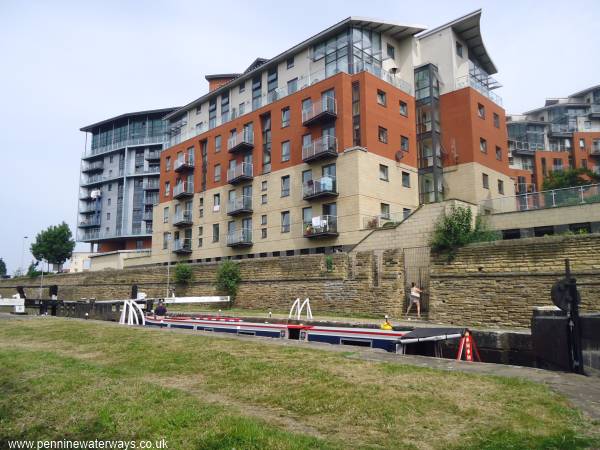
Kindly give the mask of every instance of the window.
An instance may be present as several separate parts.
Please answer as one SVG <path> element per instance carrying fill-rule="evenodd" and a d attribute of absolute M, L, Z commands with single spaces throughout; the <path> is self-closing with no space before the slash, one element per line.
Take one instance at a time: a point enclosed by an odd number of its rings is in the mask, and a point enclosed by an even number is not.
<path fill-rule="evenodd" d="M 163 235 L 163 250 L 167 250 L 169 245 L 170 236 L 170 232 L 164 232 Z"/>
<path fill-rule="evenodd" d="M 110 220 L 111 215 L 110 212 L 107 212 L 106 215 L 106 220 Z"/>
<path fill-rule="evenodd" d="M 404 116 L 408 116 L 408 107 L 406 102 L 402 101 L 400 101 L 399 104 L 400 114 Z"/>
<path fill-rule="evenodd" d="M 238 107 L 239 115 L 240 116 L 244 115 L 245 113 L 245 103 L 240 103 Z"/>
<path fill-rule="evenodd" d="M 463 56 L 463 45 L 457 41 L 456 44 L 456 54 L 460 57 L 462 58 Z"/>
<path fill-rule="evenodd" d="M 493 121 L 494 125 L 496 128 L 500 128 L 500 118 L 498 114 L 497 113 L 493 113 Z"/>
<path fill-rule="evenodd" d="M 168 223 L 169 221 L 169 207 L 164 207 L 163 210 L 163 223 Z"/>
<path fill-rule="evenodd" d="M 401 137 L 401 150 L 408 152 L 409 150 L 409 141 L 408 137 L 402 136 Z"/>
<path fill-rule="evenodd" d="M 402 183 L 403 187 L 410 187 L 410 173 L 403 171 L 402 172 Z"/>
<path fill-rule="evenodd" d="M 199 226 L 198 229 L 198 235 L 201 236 L 203 235 L 203 226 Z"/>
<path fill-rule="evenodd" d="M 360 115 L 360 87 L 358 82 L 352 82 L 352 122 L 353 144 L 355 146 L 361 146 L 361 138 Z"/>
<path fill-rule="evenodd" d="M 496 159 L 500 161 L 502 160 L 502 149 L 498 146 L 497 145 L 495 150 L 496 154 Z"/>
<path fill-rule="evenodd" d="M 389 181 L 389 171 L 388 166 L 381 164 L 379 166 L 379 179 L 385 181 Z"/>
<path fill-rule="evenodd" d="M 221 147 L 222 141 L 221 135 L 219 135 L 215 137 L 215 153 L 217 153 L 221 151 Z"/>
<path fill-rule="evenodd" d="M 213 195 L 213 212 L 218 212 L 220 209 L 220 193 L 219 195 L 218 193 Z"/>
<path fill-rule="evenodd" d="M 167 156 L 165 160 L 165 164 L 166 168 L 165 169 L 166 171 L 170 171 L 171 167 L 171 157 L 169 156 Z"/>
<path fill-rule="evenodd" d="M 219 224 L 213 224 L 212 226 L 213 230 L 212 235 L 213 237 L 212 242 L 214 243 L 219 242 Z"/>
<path fill-rule="evenodd" d="M 290 195 L 290 176 L 289 175 L 281 177 L 281 197 L 285 197 Z"/>
<path fill-rule="evenodd" d="M 499 194 L 503 195 L 504 193 L 504 184 L 503 180 L 498 180 L 498 190 Z"/>
<path fill-rule="evenodd" d="M 221 166 L 220 164 L 216 164 L 214 167 L 214 181 L 216 182 L 220 182 L 221 180 Z"/>
<path fill-rule="evenodd" d="M 385 219 L 389 219 L 390 217 L 390 205 L 385 203 L 381 203 L 380 206 L 380 213 L 381 217 Z"/>
<path fill-rule="evenodd" d="M 109 163 L 112 164 L 113 162 L 113 156 L 112 154 L 109 158 Z"/>
<path fill-rule="evenodd" d="M 261 224 L 262 226 L 266 226 L 267 224 L 267 215 L 261 215 Z"/>
<path fill-rule="evenodd" d="M 203 239 L 204 238 L 200 237 L 198 239 L 198 247 L 202 247 L 203 245 Z"/>
<path fill-rule="evenodd" d="M 261 228 L 261 237 L 262 239 L 266 239 L 267 237 L 267 228 Z"/>
<path fill-rule="evenodd" d="M 267 204 L 268 198 L 267 199 L 267 194 L 262 194 L 261 197 L 261 204 Z"/>
<path fill-rule="evenodd" d="M 283 143 L 282 141 L 281 154 L 281 162 L 285 162 L 290 160 L 290 141 L 284 141 Z"/>
<path fill-rule="evenodd" d="M 165 196 L 170 196 L 170 182 L 165 182 Z"/>
<path fill-rule="evenodd" d="M 388 134 L 387 129 L 380 126 L 378 129 L 378 138 L 380 142 L 387 144 L 388 140 Z"/>
<path fill-rule="evenodd" d="M 246 81 L 243 81 L 239 86 L 239 93 L 241 93 L 245 91 L 245 89 Z"/>
<path fill-rule="evenodd" d="M 108 190 L 109 192 L 112 191 L 112 183 L 109 183 L 108 186 Z M 167 193 L 166 195 L 168 195 Z M 167 184 L 168 186 L 168 183 Z"/>
<path fill-rule="evenodd" d="M 289 127 L 290 123 L 290 107 L 286 107 L 281 110 L 282 114 L 281 115 L 281 126 L 282 128 Z"/>
<path fill-rule="evenodd" d="M 403 219 L 405 219 L 409 217 L 412 211 L 411 209 L 407 208 L 403 208 Z"/>
<path fill-rule="evenodd" d="M 395 48 L 391 45 L 388 43 L 386 47 L 387 54 L 388 58 L 395 59 Z"/>
<path fill-rule="evenodd" d="M 261 190 L 263 191 L 267 191 L 267 185 L 268 185 L 266 180 L 264 180 L 263 182 L 262 180 L 261 186 Z"/>
<path fill-rule="evenodd" d="M 287 69 L 290 69 L 294 67 L 294 56 L 290 56 L 286 61 L 286 65 Z"/>
<path fill-rule="evenodd" d="M 108 198 L 107 201 L 107 206 L 111 206 L 111 198 Z"/>
<path fill-rule="evenodd" d="M 579 141 L 579 146 L 581 149 L 585 149 L 585 140 L 582 138 L 580 138 Z"/>
<path fill-rule="evenodd" d="M 484 138 L 480 138 L 480 151 L 483 153 L 487 153 L 487 142 Z"/>
<path fill-rule="evenodd" d="M 293 78 L 295 79 L 290 80 L 287 82 L 287 86 L 288 94 L 292 94 L 296 92 L 298 90 L 297 86 L 298 78 Z"/>
<path fill-rule="evenodd" d="M 387 101 L 386 94 L 385 92 L 381 90 L 377 90 L 377 102 L 379 105 L 386 106 Z"/>
<path fill-rule="evenodd" d="M 289 211 L 285 211 L 281 213 L 281 231 L 282 233 L 286 233 L 290 232 L 290 213 Z"/>
<path fill-rule="evenodd" d="M 588 168 L 588 164 L 587 159 L 582 159 L 581 162 L 581 167 L 586 169 Z"/>
<path fill-rule="evenodd" d="M 488 189 L 489 189 L 489 178 L 487 174 L 486 173 L 482 173 L 482 180 L 483 188 Z"/>
<path fill-rule="evenodd" d="M 196 115 L 197 115 L 201 113 L 201 104 L 197 106 L 196 107 L 195 111 Z"/>
<path fill-rule="evenodd" d="M 477 107 L 478 111 L 478 115 L 480 118 L 485 119 L 485 106 L 479 103 L 478 103 Z"/>

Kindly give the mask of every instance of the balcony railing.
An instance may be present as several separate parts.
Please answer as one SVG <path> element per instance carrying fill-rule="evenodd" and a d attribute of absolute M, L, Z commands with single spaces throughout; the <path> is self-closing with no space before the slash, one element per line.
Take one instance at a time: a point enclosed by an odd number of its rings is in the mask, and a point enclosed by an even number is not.
<path fill-rule="evenodd" d="M 306 200 L 320 198 L 330 197 L 338 195 L 336 182 L 336 178 L 332 176 L 325 176 L 319 179 L 309 180 L 303 183 L 303 198 Z"/>
<path fill-rule="evenodd" d="M 192 211 L 181 211 L 175 215 L 173 219 L 173 225 L 176 226 L 181 226 L 190 225 L 193 223 L 192 220 Z"/>
<path fill-rule="evenodd" d="M 173 243 L 173 252 L 177 253 L 178 254 L 188 254 L 192 252 L 192 239 L 190 238 L 182 238 L 184 239 L 174 240 Z"/>
<path fill-rule="evenodd" d="M 182 154 L 181 156 L 177 158 L 175 162 L 174 167 L 175 172 L 181 172 L 185 170 L 193 169 L 194 167 L 194 157 L 189 154 Z"/>
<path fill-rule="evenodd" d="M 470 74 L 456 79 L 455 88 L 460 89 L 466 87 L 471 87 L 475 89 L 479 92 L 487 97 L 501 107 L 503 103 L 501 97 L 496 94 Z"/>
<path fill-rule="evenodd" d="M 100 211 L 100 205 L 92 204 L 90 206 L 86 206 L 82 207 L 79 211 L 80 214 L 91 214 Z"/>
<path fill-rule="evenodd" d="M 159 198 L 158 194 L 153 194 L 149 195 L 147 194 L 144 198 L 144 204 L 147 205 L 154 205 L 158 204 L 159 200 Z"/>
<path fill-rule="evenodd" d="M 551 130 L 550 130 L 552 134 L 570 134 L 577 131 L 577 126 L 573 125 L 565 124 L 551 124 Z"/>
<path fill-rule="evenodd" d="M 161 151 L 159 150 L 151 150 L 146 153 L 145 158 L 147 160 L 158 160 L 160 159 Z"/>
<path fill-rule="evenodd" d="M 600 140 L 595 140 L 594 142 L 593 140 L 592 146 L 590 152 L 590 154 L 596 156 L 600 156 Z"/>
<path fill-rule="evenodd" d="M 600 115 L 600 104 L 591 104 L 590 107 L 589 114 L 592 115 Z"/>
<path fill-rule="evenodd" d="M 243 195 L 233 199 L 228 202 L 227 214 L 231 216 L 242 214 L 251 213 L 252 211 L 252 196 Z"/>
<path fill-rule="evenodd" d="M 337 216 L 329 215 L 323 215 L 321 216 L 313 217 L 311 221 L 303 223 L 303 236 L 309 238 L 332 237 L 338 236 L 337 223 Z"/>
<path fill-rule="evenodd" d="M 253 177 L 253 163 L 242 162 L 241 164 L 237 164 L 235 167 L 228 169 L 227 174 L 227 179 L 228 183 L 233 184 L 251 180 Z"/>
<path fill-rule="evenodd" d="M 363 229 L 373 229 L 382 228 L 393 227 L 400 223 L 408 217 L 411 213 L 392 213 L 388 214 L 381 214 L 373 216 L 369 216 L 363 217 Z"/>
<path fill-rule="evenodd" d="M 160 187 L 159 179 L 154 178 L 152 179 L 148 179 L 144 180 L 143 189 L 146 190 L 158 190 Z"/>
<path fill-rule="evenodd" d="M 302 122 L 304 126 L 310 126 L 314 124 L 321 124 L 334 119 L 337 117 L 337 105 L 335 97 L 326 96 L 324 97 L 310 108 L 302 111 Z"/>
<path fill-rule="evenodd" d="M 245 130 L 231 136 L 228 140 L 228 151 L 232 153 L 239 151 L 251 150 L 254 146 L 254 135 L 253 131 Z"/>
<path fill-rule="evenodd" d="M 555 172 L 562 172 L 564 170 L 564 166 L 560 165 L 553 165 L 552 167 L 552 171 Z"/>
<path fill-rule="evenodd" d="M 317 139 L 310 144 L 302 148 L 302 158 L 304 162 L 309 162 L 332 157 L 338 157 L 337 148 L 337 140 L 335 136 L 326 135 Z"/>
<path fill-rule="evenodd" d="M 494 214 L 524 211 L 569 206 L 600 203 L 600 184 L 591 184 L 589 185 L 567 188 L 522 194 L 514 196 L 502 197 L 486 200 L 480 203 L 480 208 L 483 214 Z"/>
<path fill-rule="evenodd" d="M 531 143 L 523 141 L 509 140 L 509 151 L 515 154 L 525 155 L 526 156 L 530 156 L 534 155 L 536 150 L 543 150 L 543 144 L 537 143 Z"/>
<path fill-rule="evenodd" d="M 99 218 L 95 218 L 91 219 L 82 220 L 78 223 L 78 227 L 82 228 L 91 227 L 98 227 L 102 224 L 101 223 Z"/>
<path fill-rule="evenodd" d="M 142 237 L 151 236 L 152 233 L 140 227 L 130 231 L 123 231 L 119 230 L 115 231 L 110 231 L 95 229 L 82 231 L 84 230 L 78 230 L 78 241 L 86 242 L 93 241 L 101 240 L 116 239 L 130 237 Z"/>
<path fill-rule="evenodd" d="M 116 173 L 112 174 L 104 175 L 99 175 L 85 176 L 81 177 L 80 186 L 88 186 L 97 184 L 101 184 L 118 178 L 122 178 L 124 175 L 123 169 L 119 169 Z"/>
<path fill-rule="evenodd" d="M 153 221 L 153 211 L 146 211 L 143 213 L 142 220 L 147 221 Z"/>
<path fill-rule="evenodd" d="M 158 166 L 150 166 L 146 168 L 142 167 L 134 168 L 134 170 L 129 172 L 128 174 L 129 176 L 140 175 L 151 175 L 160 173 L 160 167 Z"/>
<path fill-rule="evenodd" d="M 228 233 L 227 238 L 227 246 L 232 247 L 245 247 L 252 246 L 253 242 L 252 241 L 252 230 L 248 228 L 244 228 Z"/>
<path fill-rule="evenodd" d="M 158 136 L 149 136 L 127 139 L 113 142 L 113 143 L 91 149 L 83 155 L 83 158 L 89 158 L 113 151 L 119 149 L 132 146 L 149 145 L 158 145 L 164 143 L 164 135 L 162 134 Z"/>
<path fill-rule="evenodd" d="M 299 76 L 295 87 L 283 86 L 259 97 L 256 102 L 248 101 L 244 103 L 244 112 L 240 114 L 239 110 L 232 109 L 227 121 L 219 119 L 210 125 L 204 122 L 203 125 L 190 130 L 186 132 L 181 132 L 186 125 L 178 126 L 171 126 L 170 135 L 168 143 L 169 147 L 197 136 L 225 123 L 247 114 L 314 84 L 336 75 L 342 72 L 353 74 L 363 72 L 368 72 L 401 90 L 412 95 L 412 88 L 410 84 L 400 78 L 397 74 L 393 74 L 380 68 L 375 68 L 368 66 L 356 66 L 352 72 L 344 71 L 337 69 L 327 74 L 324 69 Z"/>
<path fill-rule="evenodd" d="M 173 187 L 173 198 L 177 199 L 182 198 L 193 196 L 194 190 L 193 182 L 189 181 L 185 181 L 177 184 Z"/>
<path fill-rule="evenodd" d="M 81 171 L 85 173 L 89 173 L 97 171 L 102 171 L 104 168 L 104 161 L 94 161 L 96 162 L 88 163 L 84 163 Z"/>

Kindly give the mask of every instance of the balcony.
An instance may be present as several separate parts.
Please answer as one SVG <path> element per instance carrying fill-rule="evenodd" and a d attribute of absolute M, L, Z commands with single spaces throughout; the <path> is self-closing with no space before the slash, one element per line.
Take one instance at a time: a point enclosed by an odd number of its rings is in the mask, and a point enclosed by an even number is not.
<path fill-rule="evenodd" d="M 600 158 L 600 140 L 595 140 L 594 142 L 593 140 L 592 146 L 590 150 L 590 155 L 595 156 L 599 156 Z"/>
<path fill-rule="evenodd" d="M 174 167 L 174 171 L 179 173 L 182 172 L 189 170 L 193 170 L 194 166 L 194 158 L 187 154 L 184 154 L 178 158 L 175 162 Z"/>
<path fill-rule="evenodd" d="M 303 199 L 308 200 L 322 198 L 334 197 L 338 196 L 336 178 L 331 176 L 326 176 L 319 179 L 309 180 L 303 183 Z"/>
<path fill-rule="evenodd" d="M 563 137 L 570 137 L 573 132 L 577 131 L 577 127 L 571 126 L 567 124 L 551 124 L 550 131 L 550 136 Z"/>
<path fill-rule="evenodd" d="M 590 104 L 590 109 L 588 115 L 591 118 L 596 118 L 596 119 L 600 118 L 600 104 L 592 104 L 591 106 Z"/>
<path fill-rule="evenodd" d="M 180 212 L 174 216 L 173 221 L 173 225 L 178 227 L 185 226 L 189 226 L 193 224 L 192 219 L 192 211 L 182 211 Z"/>
<path fill-rule="evenodd" d="M 91 173 L 101 171 L 103 171 L 104 167 L 104 161 L 94 161 L 96 162 L 84 164 L 81 170 L 82 173 Z"/>
<path fill-rule="evenodd" d="M 146 153 L 145 158 L 148 161 L 153 161 L 160 160 L 160 156 L 161 152 L 160 150 L 151 150 Z"/>
<path fill-rule="evenodd" d="M 153 205 L 158 204 L 159 200 L 159 198 L 158 194 L 150 194 L 149 196 L 147 193 L 144 199 L 144 205 Z"/>
<path fill-rule="evenodd" d="M 128 174 L 129 176 L 150 175 L 159 174 L 160 172 L 160 166 L 156 165 L 153 165 L 146 168 L 142 167 L 135 168 L 134 170 L 129 172 Z"/>
<path fill-rule="evenodd" d="M 527 142 L 511 140 L 509 140 L 509 150 L 513 155 L 530 156 L 535 156 L 535 148 Z"/>
<path fill-rule="evenodd" d="M 186 182 L 181 182 L 177 184 L 173 187 L 173 199 L 181 199 L 186 198 L 193 197 L 194 192 L 194 188 L 193 183 L 189 181 L 184 181 Z"/>
<path fill-rule="evenodd" d="M 552 171 L 555 172 L 562 172 L 564 169 L 562 165 L 553 165 L 552 167 Z"/>
<path fill-rule="evenodd" d="M 164 143 L 164 134 L 160 134 L 156 136 L 151 136 L 137 137 L 123 140 L 100 146 L 97 146 L 84 153 L 83 159 L 87 159 L 128 147 L 147 145 L 159 145 Z"/>
<path fill-rule="evenodd" d="M 159 179 L 148 179 L 146 180 L 145 180 L 143 185 L 143 189 L 148 191 L 153 190 L 159 190 L 160 186 Z"/>
<path fill-rule="evenodd" d="M 183 238 L 185 239 L 174 240 L 173 243 L 173 252 L 177 254 L 190 254 L 192 251 L 192 239 L 190 238 Z"/>
<path fill-rule="evenodd" d="M 88 219 L 82 220 L 78 223 L 78 227 L 81 228 L 85 228 L 98 227 L 101 225 L 100 220 L 99 218 L 91 218 L 93 219 Z"/>
<path fill-rule="evenodd" d="M 302 160 L 307 163 L 324 159 L 338 156 L 337 149 L 337 140 L 335 136 L 326 135 L 314 141 L 310 144 L 302 148 Z"/>
<path fill-rule="evenodd" d="M 311 109 L 303 110 L 302 113 L 302 122 L 303 126 L 308 127 L 314 125 L 324 124 L 337 118 L 337 107 L 336 98 L 328 96 L 323 98 L 317 103 L 312 105 Z"/>
<path fill-rule="evenodd" d="M 339 234 L 337 230 L 337 216 L 327 215 L 313 217 L 311 221 L 303 223 L 303 235 L 307 238 L 326 238 L 337 237 Z"/>
<path fill-rule="evenodd" d="M 243 152 L 241 151 L 252 150 L 254 147 L 254 135 L 253 131 L 243 130 L 245 131 L 240 132 L 233 136 L 228 139 L 228 150 L 230 153 Z"/>
<path fill-rule="evenodd" d="M 227 170 L 227 182 L 233 185 L 247 181 L 253 180 L 253 164 L 251 163 L 244 162 L 239 164 L 232 168 Z"/>
<path fill-rule="evenodd" d="M 79 214 L 85 215 L 86 214 L 93 214 L 100 211 L 100 205 L 93 204 L 90 206 L 86 206 L 79 210 Z"/>
<path fill-rule="evenodd" d="M 249 247 L 253 245 L 252 238 L 252 230 L 244 228 L 244 229 L 237 230 L 232 232 L 227 235 L 227 246 L 241 248 L 245 247 Z"/>
<path fill-rule="evenodd" d="M 146 211 L 143 213 L 142 220 L 143 220 L 147 222 L 152 221 L 153 221 L 153 211 Z"/>
<path fill-rule="evenodd" d="M 244 214 L 252 213 L 252 200 L 251 196 L 241 195 L 243 196 L 235 198 L 229 201 L 227 211 L 227 215 L 234 216 Z"/>
<path fill-rule="evenodd" d="M 81 179 L 80 184 L 82 187 L 96 185 L 119 178 L 122 178 L 124 175 L 124 169 L 120 169 L 113 174 L 110 170 L 108 175 L 103 175 L 101 174 L 88 176 Z"/>

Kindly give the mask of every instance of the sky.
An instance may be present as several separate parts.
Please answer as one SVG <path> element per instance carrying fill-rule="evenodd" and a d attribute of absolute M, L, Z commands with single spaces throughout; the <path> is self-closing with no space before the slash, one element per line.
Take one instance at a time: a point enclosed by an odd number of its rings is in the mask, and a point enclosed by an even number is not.
<path fill-rule="evenodd" d="M 177 0 L 163 1 L 55 1 L 0 0 L 0 170 L 0 254 L 11 273 L 32 261 L 28 248 L 38 232 L 65 220 L 75 235 L 80 159 L 86 142 L 80 127 L 127 112 L 183 105 L 207 92 L 206 74 L 241 72 L 257 57 L 270 58 L 350 15 L 363 16 L 433 28 L 482 7 L 482 33 L 485 44 L 499 71 L 494 77 L 504 86 L 498 90 L 507 113 L 519 113 L 541 105 L 546 97 L 561 97 L 600 83 L 599 33 L 600 1 L 430 1 L 426 2 L 365 0 L 269 2 L 257 0 L 214 2 Z M 88 244 L 78 244 L 76 250 L 87 251 Z"/>

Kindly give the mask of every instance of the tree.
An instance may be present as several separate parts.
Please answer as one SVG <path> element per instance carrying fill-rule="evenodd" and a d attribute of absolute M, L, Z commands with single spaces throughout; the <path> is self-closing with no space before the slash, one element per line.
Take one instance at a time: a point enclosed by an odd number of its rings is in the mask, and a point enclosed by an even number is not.
<path fill-rule="evenodd" d="M 585 185 L 600 182 L 600 176 L 589 169 L 585 168 L 571 168 L 561 171 L 552 171 L 544 178 L 543 185 L 543 190 L 551 190 Z"/>
<path fill-rule="evenodd" d="M 6 265 L 2 258 L 0 258 L 0 276 L 4 276 L 7 274 L 7 270 Z"/>
<path fill-rule="evenodd" d="M 37 270 L 38 262 L 34 262 L 32 261 L 28 268 L 27 272 L 27 276 L 31 277 L 29 278 L 34 278 L 40 275 L 41 275 L 42 272 Z"/>
<path fill-rule="evenodd" d="M 75 242 L 72 238 L 72 234 L 67 224 L 64 222 L 59 225 L 49 227 L 45 230 L 37 234 L 35 241 L 30 248 L 32 255 L 39 261 L 46 259 L 49 263 L 58 265 L 59 271 L 65 261 L 71 257 L 73 250 L 75 246 Z"/>
<path fill-rule="evenodd" d="M 228 294 L 231 298 L 231 303 L 233 303 L 238 289 L 238 285 L 241 280 L 240 269 L 238 264 L 229 260 L 227 260 L 221 263 L 217 271 L 216 280 L 216 285 L 217 289 Z"/>
<path fill-rule="evenodd" d="M 192 280 L 193 274 L 191 266 L 185 263 L 177 263 L 175 267 L 175 271 L 174 276 L 176 283 L 180 284 L 185 285 L 189 284 Z"/>

